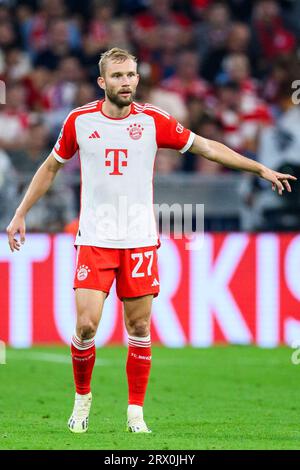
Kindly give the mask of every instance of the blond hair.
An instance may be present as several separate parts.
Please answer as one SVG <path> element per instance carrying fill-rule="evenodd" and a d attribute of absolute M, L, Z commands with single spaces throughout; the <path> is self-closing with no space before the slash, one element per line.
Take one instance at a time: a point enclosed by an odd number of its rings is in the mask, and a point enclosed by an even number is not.
<path fill-rule="evenodd" d="M 99 63 L 100 76 L 104 76 L 105 71 L 106 67 L 108 61 L 111 60 L 115 62 L 120 63 L 124 62 L 129 59 L 133 60 L 134 62 L 138 62 L 137 61 L 136 57 L 131 54 L 126 50 L 124 50 L 120 48 L 115 47 L 103 53 L 102 54 Z"/>

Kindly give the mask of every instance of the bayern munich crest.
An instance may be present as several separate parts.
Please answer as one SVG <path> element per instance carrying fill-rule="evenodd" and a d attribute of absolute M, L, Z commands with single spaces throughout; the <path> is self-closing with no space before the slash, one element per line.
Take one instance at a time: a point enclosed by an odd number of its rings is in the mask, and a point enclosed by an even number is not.
<path fill-rule="evenodd" d="M 136 124 L 131 124 L 127 129 L 128 132 L 129 130 L 129 136 L 134 140 L 139 140 L 142 136 L 144 129 L 140 124 L 138 124 L 134 123 Z"/>
<path fill-rule="evenodd" d="M 91 271 L 88 266 L 82 265 L 78 268 L 77 273 L 77 278 L 79 281 L 83 281 L 84 280 L 88 277 L 88 273 Z"/>

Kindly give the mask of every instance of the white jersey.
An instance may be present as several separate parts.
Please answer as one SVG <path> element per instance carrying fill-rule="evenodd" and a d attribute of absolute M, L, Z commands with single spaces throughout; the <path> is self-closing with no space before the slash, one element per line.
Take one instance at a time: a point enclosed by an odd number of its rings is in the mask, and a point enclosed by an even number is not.
<path fill-rule="evenodd" d="M 157 245 L 158 236 L 153 208 L 153 169 L 157 149 L 161 147 L 176 149 L 183 153 L 189 149 L 194 139 L 194 134 L 180 124 L 166 112 L 150 104 L 142 104 L 132 103 L 129 114 L 123 118 L 117 119 L 106 116 L 102 110 L 103 100 L 93 102 L 72 111 L 66 119 L 53 151 L 55 157 L 60 163 L 65 163 L 78 153 L 81 165 L 81 206 L 78 232 L 76 238 L 75 245 L 83 245 L 112 248 L 131 248 Z"/>

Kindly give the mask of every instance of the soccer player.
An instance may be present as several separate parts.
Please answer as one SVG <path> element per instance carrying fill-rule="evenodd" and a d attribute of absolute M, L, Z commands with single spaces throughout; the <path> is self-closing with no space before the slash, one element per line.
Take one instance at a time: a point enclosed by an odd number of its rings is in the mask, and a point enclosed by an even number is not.
<path fill-rule="evenodd" d="M 101 317 L 104 302 L 115 278 L 117 294 L 124 304 L 124 318 L 128 336 L 128 354 L 126 367 L 128 386 L 127 426 L 129 431 L 140 433 L 150 432 L 144 420 L 143 407 L 151 365 L 150 315 L 153 298 L 159 294 L 159 280 L 157 264 L 157 250 L 159 243 L 153 208 L 153 167 L 157 148 L 163 147 L 176 149 L 183 153 L 189 151 L 232 168 L 251 172 L 271 182 L 273 188 L 281 195 L 284 189 L 291 191 L 289 180 L 297 179 L 289 174 L 281 174 L 237 153 L 220 143 L 203 138 L 186 129 L 166 112 L 150 104 L 139 104 L 133 101 L 139 79 L 136 59 L 127 51 L 115 47 L 102 54 L 99 64 L 100 72 L 97 85 L 105 91 L 105 97 L 75 109 L 67 116 L 56 144 L 51 153 L 35 174 L 30 185 L 7 230 L 11 252 L 19 250 L 25 239 L 25 216 L 32 206 L 47 192 L 59 169 L 78 153 L 81 163 L 81 207 L 78 233 L 76 237 L 77 261 L 74 284 L 77 315 L 76 327 L 71 344 L 73 371 L 76 390 L 74 408 L 67 425 L 72 432 L 81 433 L 87 431 L 92 397 L 90 385 L 95 359 L 95 348 L 94 339 Z"/>

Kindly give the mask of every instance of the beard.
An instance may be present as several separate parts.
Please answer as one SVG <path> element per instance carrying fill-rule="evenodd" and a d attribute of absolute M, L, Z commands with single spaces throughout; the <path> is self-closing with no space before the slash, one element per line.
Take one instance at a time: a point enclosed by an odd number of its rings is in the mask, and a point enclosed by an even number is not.
<path fill-rule="evenodd" d="M 127 97 L 123 96 L 119 92 L 115 93 L 112 89 L 108 88 L 106 90 L 106 95 L 109 100 L 118 107 L 121 108 L 129 106 L 133 101 L 135 96 L 135 92 L 131 91 L 131 95 Z"/>

